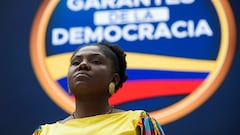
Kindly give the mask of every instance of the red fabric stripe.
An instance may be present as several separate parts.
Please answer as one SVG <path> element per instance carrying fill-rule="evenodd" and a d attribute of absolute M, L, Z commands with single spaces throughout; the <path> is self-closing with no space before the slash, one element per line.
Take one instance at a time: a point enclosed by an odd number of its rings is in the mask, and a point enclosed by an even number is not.
<path fill-rule="evenodd" d="M 112 96 L 109 100 L 110 104 L 113 105 L 121 104 L 121 103 L 142 99 L 164 96 L 170 96 L 177 95 L 188 94 L 195 90 L 202 82 L 203 80 L 198 79 L 196 80 L 168 80 L 140 81 L 129 81 L 124 84 L 123 88 L 119 89 L 117 93 L 113 95 Z"/>

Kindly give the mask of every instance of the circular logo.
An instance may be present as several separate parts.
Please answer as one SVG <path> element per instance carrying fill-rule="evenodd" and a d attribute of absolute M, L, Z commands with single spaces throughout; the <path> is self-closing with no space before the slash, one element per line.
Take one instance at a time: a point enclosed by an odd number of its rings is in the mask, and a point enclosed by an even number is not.
<path fill-rule="evenodd" d="M 74 97 L 68 94 L 67 77 L 68 67 L 70 63 L 70 57 L 73 51 L 78 47 L 85 44 L 95 43 L 103 40 L 121 45 L 127 54 L 127 62 L 128 64 L 127 73 L 130 77 L 120 90 L 109 99 L 110 104 L 121 109 L 143 109 L 147 111 L 162 124 L 172 122 L 188 114 L 205 102 L 218 88 L 228 71 L 234 54 L 236 35 L 234 19 L 229 2 L 222 0 L 203 1 L 191 0 L 167 0 L 163 1 L 157 0 L 150 1 L 146 0 L 125 1 L 125 0 L 114 1 L 68 0 L 43 1 L 33 22 L 30 40 L 30 51 L 33 68 L 38 79 L 44 90 L 54 102 L 67 112 L 73 112 L 75 108 Z"/>

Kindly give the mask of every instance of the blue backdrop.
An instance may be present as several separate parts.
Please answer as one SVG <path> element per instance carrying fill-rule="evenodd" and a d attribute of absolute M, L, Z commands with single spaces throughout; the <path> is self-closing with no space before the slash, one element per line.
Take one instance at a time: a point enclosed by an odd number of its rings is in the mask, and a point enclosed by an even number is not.
<path fill-rule="evenodd" d="M 1 108 L 0 115 L 1 113 L 0 132 L 3 135 L 30 135 L 39 124 L 54 122 L 67 116 L 68 114 L 55 104 L 45 93 L 36 78 L 31 65 L 29 53 L 29 39 L 32 22 L 42 0 L 29 0 L 19 1 L 9 0 L 0 2 L 0 11 L 1 19 L 0 24 L 1 58 L 2 63 L 0 67 L 1 77 L 1 91 L 0 98 Z M 237 35 L 237 46 L 234 59 L 230 70 L 224 81 L 220 86 L 215 94 L 203 105 L 188 115 L 176 121 L 163 126 L 167 135 L 223 135 L 228 134 L 235 135 L 239 135 L 238 126 L 240 119 L 239 103 L 240 99 L 240 76 L 240 47 L 239 35 Z M 239 6 L 240 2 L 237 0 L 230 0 L 232 6 L 236 17 L 238 32 L 240 29 L 240 10 Z"/>

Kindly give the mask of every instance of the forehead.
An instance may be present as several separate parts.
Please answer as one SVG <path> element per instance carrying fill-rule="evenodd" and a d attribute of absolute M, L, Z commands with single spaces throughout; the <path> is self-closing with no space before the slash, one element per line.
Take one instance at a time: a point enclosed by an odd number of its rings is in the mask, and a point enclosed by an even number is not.
<path fill-rule="evenodd" d="M 101 50 L 99 46 L 95 46 L 91 45 L 93 46 L 85 46 L 81 48 L 77 51 L 73 57 L 76 56 L 91 55 L 100 55 L 105 56 L 105 55 Z"/>

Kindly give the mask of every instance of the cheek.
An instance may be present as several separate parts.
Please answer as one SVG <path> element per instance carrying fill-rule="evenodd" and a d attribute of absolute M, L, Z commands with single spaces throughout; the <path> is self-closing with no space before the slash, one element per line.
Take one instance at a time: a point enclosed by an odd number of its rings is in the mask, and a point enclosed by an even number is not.
<path fill-rule="evenodd" d="M 111 73 L 110 75 L 111 71 L 106 69 L 104 70 L 100 70 L 102 71 L 98 72 L 97 77 L 98 75 L 98 80 L 103 83 L 110 83 L 112 79 L 111 78 Z"/>
<path fill-rule="evenodd" d="M 67 76 L 71 76 L 76 68 L 72 66 L 70 66 L 68 70 Z"/>
<path fill-rule="evenodd" d="M 68 85 L 70 85 L 68 84 L 72 82 L 72 76 L 73 72 L 72 68 L 69 68 L 69 70 L 67 74 L 67 77 Z"/>

